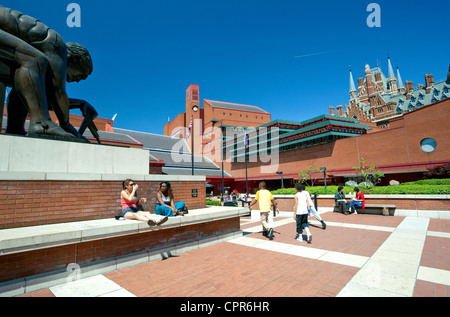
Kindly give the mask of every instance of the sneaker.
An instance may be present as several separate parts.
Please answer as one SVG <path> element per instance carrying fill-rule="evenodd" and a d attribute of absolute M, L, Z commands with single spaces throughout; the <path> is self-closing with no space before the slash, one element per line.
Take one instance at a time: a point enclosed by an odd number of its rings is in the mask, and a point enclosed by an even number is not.
<path fill-rule="evenodd" d="M 323 220 L 321 221 L 322 225 L 322 229 L 325 230 L 326 228 L 326 224 Z"/>
<path fill-rule="evenodd" d="M 300 235 L 294 240 L 297 240 L 299 242 L 303 242 L 303 239 L 301 235 Z"/>
<path fill-rule="evenodd" d="M 312 235 L 313 234 L 307 236 L 307 242 L 310 243 L 311 243 L 312 239 Z"/>
<path fill-rule="evenodd" d="M 268 231 L 268 236 L 269 240 L 273 240 L 273 228 L 270 228 L 269 233 Z"/>
<path fill-rule="evenodd" d="M 149 226 L 155 226 L 156 224 L 156 222 L 152 220 L 148 220 L 148 222 L 147 222 Z"/>
<path fill-rule="evenodd" d="M 157 223 L 158 227 L 159 226 L 168 220 L 168 218 L 169 217 L 165 216 L 161 218 Z"/>

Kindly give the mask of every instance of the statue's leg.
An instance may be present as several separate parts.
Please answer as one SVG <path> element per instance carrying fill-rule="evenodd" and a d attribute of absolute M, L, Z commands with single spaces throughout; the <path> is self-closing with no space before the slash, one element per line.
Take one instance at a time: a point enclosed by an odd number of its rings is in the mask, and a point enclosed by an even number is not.
<path fill-rule="evenodd" d="M 25 105 L 17 93 L 15 89 L 12 89 L 8 96 L 7 104 L 8 114 L 8 122 L 6 130 L 6 133 L 22 135 L 26 135 L 26 132 L 24 128 L 25 123 L 28 111 Z"/>
<path fill-rule="evenodd" d="M 6 32 L 0 30 L 0 49 L 3 58 L 12 59 L 18 66 L 14 74 L 14 87 L 18 95 L 27 109 L 30 115 L 30 123 L 28 131 L 31 134 L 49 134 L 67 137 L 74 137 L 66 132 L 52 121 L 49 114 L 46 93 L 45 78 L 48 68 L 48 60 L 44 54 L 22 40 Z"/>
<path fill-rule="evenodd" d="M 6 90 L 6 86 L 4 83 L 0 82 L 0 134 L 2 130 L 2 128 L 3 114 Z"/>

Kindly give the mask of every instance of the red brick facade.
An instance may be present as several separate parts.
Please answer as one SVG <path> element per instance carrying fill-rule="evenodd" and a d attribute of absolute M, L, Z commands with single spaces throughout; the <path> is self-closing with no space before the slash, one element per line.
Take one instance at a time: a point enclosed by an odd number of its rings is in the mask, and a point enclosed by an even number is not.
<path fill-rule="evenodd" d="M 450 99 L 446 99 L 415 110 L 390 123 L 390 128 L 375 132 L 318 145 L 312 147 L 293 150 L 279 153 L 278 171 L 284 171 L 285 186 L 289 179 L 298 179 L 298 173 L 315 164 L 316 168 L 326 167 L 328 173 L 328 183 L 343 184 L 344 178 L 357 175 L 353 167 L 359 165 L 359 160 L 363 157 L 368 165 L 373 164 L 384 173 L 383 184 L 388 184 L 391 179 L 402 181 L 410 181 L 417 180 L 420 173 L 430 168 L 450 162 L 450 126 L 444 122 L 450 122 Z M 276 186 L 280 187 L 280 176 L 275 174 L 265 174 L 261 173 L 262 162 L 248 162 L 248 174 L 250 193 L 255 191 L 260 180 L 278 179 Z M 235 186 L 240 191 L 245 190 L 245 163 L 241 162 L 231 163 L 226 161 L 225 170 L 230 171 L 235 179 Z M 421 149 L 421 141 L 426 138 L 431 138 L 435 140 L 437 145 L 435 150 L 431 152 L 426 152 Z M 320 176 L 318 184 L 324 177 Z M 265 164 L 274 164 L 274 161 Z"/>

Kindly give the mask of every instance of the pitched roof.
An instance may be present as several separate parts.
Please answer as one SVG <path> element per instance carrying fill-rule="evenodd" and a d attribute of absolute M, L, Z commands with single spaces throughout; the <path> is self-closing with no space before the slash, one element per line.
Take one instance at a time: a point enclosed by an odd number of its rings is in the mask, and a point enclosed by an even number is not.
<path fill-rule="evenodd" d="M 143 132 L 129 130 L 117 128 L 113 128 L 115 132 L 128 135 L 142 143 L 144 148 L 145 149 L 149 150 L 149 156 L 152 161 L 158 160 L 163 161 L 167 164 L 162 168 L 163 173 L 171 175 L 191 175 L 192 171 L 192 156 L 185 139 Z M 194 175 L 213 176 L 221 176 L 221 169 L 213 162 L 205 156 L 194 155 Z M 227 172 L 225 176 L 230 176 Z"/>
<path fill-rule="evenodd" d="M 224 108 L 228 109 L 245 111 L 261 113 L 267 114 L 271 114 L 270 113 L 256 106 L 240 104 L 225 102 L 209 100 L 203 99 L 212 106 L 216 108 Z"/>
<path fill-rule="evenodd" d="M 117 128 L 114 127 L 113 130 L 117 133 L 124 134 L 128 135 L 137 140 L 143 144 L 144 149 L 155 149 L 171 151 L 175 148 L 175 145 L 177 145 L 177 151 L 181 150 L 186 153 L 190 153 L 187 143 L 180 147 L 178 142 L 182 142 L 186 143 L 186 141 L 177 137 L 175 138 L 168 136 L 161 135 L 149 133 Z"/>
<path fill-rule="evenodd" d="M 441 100 L 446 99 L 450 96 L 450 85 L 443 81 L 442 82 L 436 83 L 434 85 L 429 94 L 427 94 L 425 89 L 418 89 L 414 90 L 411 94 L 411 99 L 407 100 L 405 95 L 399 95 L 391 96 L 390 100 L 397 104 L 396 112 L 399 113 L 415 109 Z"/>

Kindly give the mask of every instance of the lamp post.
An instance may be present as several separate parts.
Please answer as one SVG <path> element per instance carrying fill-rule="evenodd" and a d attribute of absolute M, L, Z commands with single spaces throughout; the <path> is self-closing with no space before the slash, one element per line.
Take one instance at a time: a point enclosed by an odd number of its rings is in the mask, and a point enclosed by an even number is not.
<path fill-rule="evenodd" d="M 276 172 L 276 174 L 281 175 L 281 188 L 284 188 L 284 184 L 283 173 L 282 171 L 280 172 Z"/>
<path fill-rule="evenodd" d="M 326 175 L 326 167 L 320 167 L 319 169 L 321 172 L 322 170 L 324 174 L 324 178 L 325 190 L 327 190 Z"/>
<path fill-rule="evenodd" d="M 194 127 L 193 116 L 192 114 L 191 121 L 192 119 L 191 137 L 191 155 L 192 171 L 192 175 L 194 175 Z M 198 107 L 196 105 L 192 107 L 192 109 L 194 113 L 198 111 Z"/>

